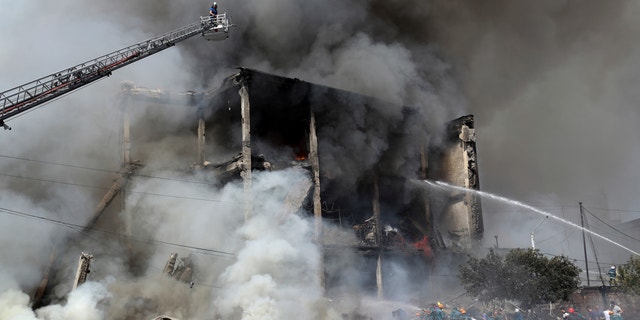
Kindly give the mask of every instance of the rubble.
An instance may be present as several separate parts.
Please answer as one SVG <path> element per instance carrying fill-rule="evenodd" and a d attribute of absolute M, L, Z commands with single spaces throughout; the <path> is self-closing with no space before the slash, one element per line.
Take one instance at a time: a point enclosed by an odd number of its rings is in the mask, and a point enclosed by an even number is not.
<path fill-rule="evenodd" d="M 163 273 L 176 280 L 182 282 L 189 284 L 193 287 L 193 279 L 194 277 L 192 260 L 190 256 L 183 258 L 179 258 L 177 253 L 171 253 L 169 258 L 163 269 Z"/>
<path fill-rule="evenodd" d="M 90 272 L 90 266 L 93 256 L 89 254 L 82 252 L 79 259 L 77 271 L 76 276 L 74 282 L 73 289 L 75 290 L 77 287 L 85 282 Z"/>

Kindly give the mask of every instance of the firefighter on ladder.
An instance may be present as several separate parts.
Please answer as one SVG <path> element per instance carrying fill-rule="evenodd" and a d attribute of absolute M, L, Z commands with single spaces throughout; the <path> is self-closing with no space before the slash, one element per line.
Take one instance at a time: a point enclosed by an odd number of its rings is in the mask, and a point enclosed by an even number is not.
<path fill-rule="evenodd" d="M 214 2 L 211 6 L 209 10 L 210 22 L 213 25 L 217 24 L 216 23 L 218 11 L 217 10 L 217 2 Z"/>
<path fill-rule="evenodd" d="M 609 278 L 609 282 L 610 286 L 613 286 L 617 284 L 616 282 L 616 278 L 617 274 L 615 266 L 611 266 L 610 270 L 608 272 Z"/>

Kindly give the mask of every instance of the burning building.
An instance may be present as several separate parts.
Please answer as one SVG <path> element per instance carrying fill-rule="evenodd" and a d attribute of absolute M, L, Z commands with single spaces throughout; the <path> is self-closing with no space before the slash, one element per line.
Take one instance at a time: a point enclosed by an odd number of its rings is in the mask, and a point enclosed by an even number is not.
<path fill-rule="evenodd" d="M 181 237 L 195 234 L 205 238 L 229 239 L 233 228 L 224 224 L 247 224 L 259 217 L 259 210 L 272 210 L 268 220 L 258 220 L 280 233 L 295 233 L 297 226 L 282 222 L 295 215 L 310 222 L 311 244 L 293 243 L 302 251 L 318 251 L 301 273 L 327 295 L 344 293 L 356 287 L 381 299 L 402 300 L 426 297 L 435 261 L 447 253 L 468 253 L 483 234 L 480 199 L 466 192 L 431 192 L 424 180 L 438 180 L 473 189 L 479 189 L 473 116 L 467 115 L 443 124 L 430 126 L 427 112 L 407 106 L 399 106 L 368 96 L 245 68 L 225 79 L 220 87 L 206 92 L 173 93 L 161 90 L 148 90 L 125 82 L 120 101 L 124 111 L 122 170 L 97 206 L 86 230 L 113 228 L 121 235 L 120 246 L 132 274 L 142 274 L 153 258 L 143 239 L 179 234 L 174 243 L 187 242 Z M 234 184 L 241 195 L 236 207 L 216 220 L 215 214 L 208 214 L 217 231 L 212 231 L 211 225 L 201 230 L 179 228 L 189 218 L 184 207 L 173 208 L 171 203 L 145 202 L 139 198 L 155 194 L 148 188 L 143 192 L 130 181 L 149 176 L 148 159 L 133 160 L 161 134 L 166 139 L 180 130 L 164 123 L 154 115 L 158 107 L 147 108 L 137 125 L 129 125 L 141 105 L 188 109 L 187 122 L 194 123 L 186 135 L 194 138 L 191 145 L 169 144 L 189 154 L 194 163 L 182 163 L 182 176 L 198 180 L 206 188 L 224 189 Z M 219 242 L 187 247 L 188 257 L 182 259 L 173 251 L 160 274 L 193 288 L 203 283 L 203 273 L 210 282 L 223 277 L 230 281 L 233 266 L 225 262 L 218 272 L 205 271 L 210 266 L 190 254 L 204 251 L 241 260 L 246 258 L 236 243 Z M 257 186 L 265 175 L 278 172 L 295 172 L 296 179 L 288 179 L 283 188 Z M 50 282 L 48 270 L 33 300 L 46 305 Z M 260 194 L 275 194 L 277 205 L 264 209 Z M 153 221 L 165 219 L 157 211 L 166 209 L 179 217 L 171 223 Z M 238 281 L 238 287 L 256 279 L 253 275 Z M 270 243 L 262 249 L 268 255 L 276 255 Z M 91 251 L 91 247 L 70 246 L 68 250 Z M 95 266 L 100 264 L 100 253 L 92 252 Z M 146 205 L 157 206 L 148 216 L 144 213 Z M 254 236 L 245 225 L 244 241 Z M 225 310 L 219 302 L 220 313 L 233 314 L 235 309 Z M 140 305 L 148 305 L 153 298 L 145 297 Z M 211 246 L 225 249 L 221 251 L 203 249 Z M 156 315 L 169 311 L 155 308 Z M 156 129 L 151 133 L 137 127 Z M 152 313 L 136 311 L 148 317 Z M 288 265 L 295 270 L 297 262 Z"/>
<path fill-rule="evenodd" d="M 491 148 L 485 149 L 483 175 L 494 169 L 491 190 L 518 199 L 543 193 L 557 194 L 564 204 L 585 196 L 580 189 L 597 188 L 606 182 L 616 186 L 605 192 L 619 192 L 633 201 L 634 179 L 609 180 L 635 171 L 628 143 L 600 143 L 599 155 L 622 161 L 604 167 L 602 158 L 592 157 L 594 142 L 635 138 L 633 118 L 628 116 L 634 95 L 620 94 L 618 82 L 629 83 L 625 72 L 598 78 L 599 70 L 629 70 L 624 63 L 635 59 L 623 54 L 612 64 L 599 49 L 619 48 L 618 37 L 599 37 L 610 42 L 595 47 L 590 36 L 611 27 L 611 18 L 630 25 L 619 12 L 629 12 L 627 5 L 609 6 L 605 16 L 599 6 L 545 4 L 531 6 L 441 1 L 392 2 L 388 1 L 332 1 L 230 2 L 223 4 L 240 28 L 223 46 L 185 41 L 183 51 L 171 50 L 120 78 L 165 88 L 196 88 L 201 91 L 179 94 L 129 87 L 123 103 L 131 114 L 131 126 L 124 130 L 124 162 L 104 137 L 121 122 L 114 112 L 118 104 L 108 100 L 115 78 L 78 93 L 78 100 L 63 100 L 19 120 L 3 148 L 19 157 L 112 170 L 125 163 L 116 181 L 90 170 L 77 175 L 70 167 L 8 161 L 3 181 L 5 207 L 88 226 L 93 238 L 104 240 L 96 231 L 108 227 L 138 241 L 113 249 L 108 241 L 58 243 L 69 232 L 47 224 L 31 236 L 32 222 L 3 220 L 9 278 L 24 290 L 36 286 L 42 274 L 51 275 L 46 289 L 44 305 L 57 304 L 69 290 L 54 290 L 58 283 L 72 282 L 79 253 L 87 252 L 94 256 L 88 282 L 112 276 L 126 281 L 146 270 L 160 274 L 170 254 L 176 251 L 181 259 L 197 249 L 174 246 L 158 254 L 159 263 L 150 252 L 170 245 L 141 240 L 157 240 L 238 254 L 243 247 L 227 239 L 237 226 L 220 213 L 222 205 L 242 204 L 224 213 L 243 222 L 260 216 L 261 192 L 281 191 L 259 183 L 265 176 L 297 169 L 309 180 L 286 180 L 292 193 L 278 198 L 282 212 L 298 211 L 311 222 L 314 244 L 323 249 L 324 286 L 329 289 L 351 281 L 355 274 L 344 272 L 350 264 L 368 291 L 393 298 L 394 263 L 403 262 L 415 279 L 437 278 L 424 271 L 447 252 L 466 252 L 482 234 L 482 218 L 478 198 L 459 192 L 442 193 L 422 186 L 424 178 L 479 188 L 472 116 L 455 119 L 471 110 L 492 130 Z M 81 0 L 65 4 L 12 5 L 5 38 L 10 40 L 3 55 L 5 85 L 55 67 L 50 61 L 66 64 L 156 33 L 206 12 L 209 3 L 132 1 L 97 2 L 87 7 Z M 172 280 L 195 273 L 193 292 L 205 287 L 216 292 L 228 284 L 202 278 L 203 266 L 222 265 L 212 273 L 218 275 L 240 255 L 209 261 L 197 252 L 192 259 L 177 263 L 169 272 Z M 47 261 L 49 247 L 56 247 L 59 262 L 73 267 L 65 279 L 40 267 Z M 526 247 L 529 236 L 503 237 L 503 225 L 523 222 L 492 215 L 493 233 Z M 584 143 L 582 159 L 596 160 L 590 165 L 575 166 L 571 147 Z M 247 69 L 232 75 L 228 67 L 240 65 L 291 76 L 286 78 Z M 28 50 L 34 37 L 49 39 L 49 50 Z M 528 143 L 513 142 L 514 127 L 529 132 Z M 593 115 L 577 122 L 573 116 L 549 117 L 549 110 L 574 115 Z M 44 5 L 49 13 L 37 21 L 26 17 Z M 220 73 L 230 75 L 219 89 L 201 92 L 220 79 Z M 580 28 L 584 16 L 603 17 L 588 25 L 595 29 Z M 608 139 L 594 128 L 608 123 L 611 135 Z M 188 316 L 167 310 L 154 313 L 186 318 L 213 318 Z M 105 185 L 110 189 L 87 220 Z M 348 90 L 343 91 L 291 78 L 295 77 Z M 595 88 L 605 88 L 595 99 L 586 93 Z M 318 15 L 318 9 L 329 6 L 335 14 Z M 230 188 L 242 195 L 247 197 L 223 197 Z M 528 162 L 529 171 L 509 164 Z M 73 259 L 61 259 L 63 246 Z M 64 180 L 67 184 L 45 183 L 41 180 Z M 179 121 L 162 113 L 177 114 L 181 108 Z M 600 105 L 618 106 L 616 113 Z M 545 162 L 530 154 L 545 155 Z M 370 97 L 377 94 L 389 103 Z M 245 227 L 244 240 L 252 235 Z M 620 115 L 630 123 L 620 124 Z"/>
<path fill-rule="evenodd" d="M 301 212 L 315 219 L 315 242 L 323 248 L 323 256 L 327 263 L 345 251 L 356 251 L 365 257 L 363 273 L 370 272 L 371 287 L 384 297 L 384 258 L 416 260 L 414 273 L 422 273 L 433 255 L 443 251 L 468 252 L 483 235 L 481 207 L 478 196 L 460 192 L 434 198 L 423 184 L 425 179 L 441 180 L 458 186 L 479 189 L 473 115 L 464 116 L 435 128 L 429 128 L 423 121 L 428 115 L 416 108 L 395 106 L 389 103 L 359 94 L 245 68 L 240 68 L 238 73 L 226 78 L 221 87 L 210 92 L 177 94 L 155 90 L 147 90 L 128 85 L 124 87 L 127 97 L 135 101 L 180 105 L 194 107 L 194 131 L 197 136 L 197 161 L 190 169 L 222 183 L 235 179 L 243 179 L 246 199 L 251 199 L 251 176 L 253 171 L 270 171 L 296 167 L 307 172 L 310 182 L 291 186 L 291 193 L 287 196 L 289 212 Z M 325 270 L 323 280 L 329 288 L 340 276 Z M 244 219 L 250 219 L 252 205 L 244 206 Z M 210 144 L 216 144 L 216 151 L 208 151 Z M 341 237 L 340 234 L 353 234 L 353 238 Z"/>

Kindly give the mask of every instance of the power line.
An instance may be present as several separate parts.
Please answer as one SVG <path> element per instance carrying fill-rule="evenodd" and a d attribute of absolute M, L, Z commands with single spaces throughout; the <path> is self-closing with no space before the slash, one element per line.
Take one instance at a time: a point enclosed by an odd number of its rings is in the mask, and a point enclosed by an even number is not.
<path fill-rule="evenodd" d="M 3 176 L 20 179 L 43 182 L 67 185 L 71 186 L 88 188 L 104 190 L 108 190 L 111 188 L 74 183 L 45 179 L 35 178 L 15 175 L 0 173 L 0 176 Z M 209 199 L 192 197 L 163 194 L 145 192 L 137 191 L 127 191 L 133 193 L 151 196 L 156 196 L 177 198 L 191 200 L 216 202 L 237 203 L 230 201 L 224 201 L 216 199 Z"/>
<path fill-rule="evenodd" d="M 93 171 L 118 174 L 121 171 L 98 168 L 84 166 L 54 162 L 49 161 L 37 160 L 19 157 L 3 155 L 0 155 L 0 158 L 4 158 L 16 160 L 25 161 L 43 164 L 59 166 Z M 206 185 L 215 185 L 211 183 L 193 180 L 164 177 L 149 175 L 140 174 L 136 174 L 136 177 L 141 177 L 155 179 L 169 180 L 173 181 L 190 183 Z"/>
<path fill-rule="evenodd" d="M 557 257 L 561 257 L 563 256 L 571 260 L 578 262 L 585 262 L 584 258 L 577 258 L 571 257 L 567 255 L 563 254 L 552 254 L 554 253 L 539 251 L 543 254 L 548 256 Z M 601 262 L 604 264 L 614 265 L 617 263 L 613 262 L 609 262 L 611 261 L 607 262 Z M 590 262 L 590 265 L 595 264 L 595 262 Z"/>
<path fill-rule="evenodd" d="M 599 208 L 593 207 L 592 209 L 604 211 L 608 211 L 623 212 L 640 213 L 640 210 L 622 209 L 613 209 Z"/>
<path fill-rule="evenodd" d="M 54 162 L 38 160 L 31 159 L 19 157 L 3 155 L 0 155 L 1 158 L 4 158 L 16 160 L 25 161 L 44 164 L 60 166 L 67 167 L 82 169 L 96 171 L 111 173 L 117 173 L 118 171 L 96 168 L 82 166 L 69 164 L 65 164 Z"/>
<path fill-rule="evenodd" d="M 217 250 L 182 244 L 160 240 L 143 238 L 131 235 L 122 234 L 122 233 L 92 228 L 58 220 L 44 217 L 19 211 L 0 207 L 0 211 L 5 213 L 11 215 L 38 220 L 44 222 L 51 223 L 59 225 L 84 232 L 89 231 L 100 233 L 110 236 L 113 236 L 121 238 L 127 238 L 134 241 L 154 245 L 164 245 L 189 249 L 194 250 L 199 253 L 216 256 L 224 256 L 222 257 L 236 256 L 236 254 L 228 252 Z"/>
<path fill-rule="evenodd" d="M 66 182 L 44 179 L 28 177 L 16 175 L 1 173 L 0 172 L 0 176 L 10 177 L 12 178 L 29 180 L 34 181 L 53 183 L 67 185 L 81 187 L 97 189 L 107 190 L 110 188 L 94 186 L 81 184 Z"/>
<path fill-rule="evenodd" d="M 636 238 L 631 236 L 612 226 L 601 219 L 587 209 L 583 207 L 585 211 L 595 218 L 599 221 L 606 225 L 617 232 L 627 237 L 636 241 L 640 241 L 640 239 Z"/>

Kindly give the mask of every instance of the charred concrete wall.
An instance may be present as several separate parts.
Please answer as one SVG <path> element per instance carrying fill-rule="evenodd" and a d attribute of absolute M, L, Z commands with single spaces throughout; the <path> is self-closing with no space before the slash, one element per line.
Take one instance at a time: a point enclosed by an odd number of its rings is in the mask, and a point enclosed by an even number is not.
<path fill-rule="evenodd" d="M 409 107 L 400 107 L 366 96 L 248 69 L 241 69 L 240 73 L 227 81 L 228 87 L 213 98 L 213 104 L 222 102 L 224 106 L 212 108 L 209 127 L 218 127 L 217 119 L 223 119 L 227 128 L 229 116 L 220 117 L 220 109 L 224 113 L 239 114 L 238 85 L 241 80 L 247 83 L 251 105 L 251 137 L 252 153 L 262 155 L 275 169 L 307 161 L 309 150 L 308 142 L 310 116 L 315 115 L 319 147 L 320 173 L 322 184 L 322 201 L 329 206 L 322 209 L 325 218 L 359 224 L 371 217 L 373 212 L 373 176 L 377 177 L 382 211 L 382 224 L 406 225 L 412 241 L 421 240 L 424 235 L 435 239 L 432 223 L 438 224 L 438 229 L 451 239 L 447 246 L 469 249 L 472 241 L 482 237 L 482 216 L 479 198 L 466 194 L 454 194 L 447 198 L 448 204 L 442 207 L 434 206 L 425 210 L 431 204 L 423 199 L 423 191 L 410 181 L 424 178 L 442 180 L 458 186 L 479 189 L 473 116 L 462 117 L 449 123 L 444 133 L 435 132 L 424 123 L 418 123 L 423 117 L 420 110 Z M 428 147 L 429 135 L 445 134 L 444 144 Z M 425 175 L 421 174 L 421 150 L 427 145 L 428 168 Z M 443 217 L 442 221 L 432 221 L 425 211 L 435 211 L 433 217 Z M 228 146 L 240 151 L 240 140 Z M 399 110 L 397 114 L 387 115 L 385 110 Z M 241 119 L 232 119 L 237 128 Z"/>
<path fill-rule="evenodd" d="M 207 152 L 208 166 L 218 173 L 238 160 L 243 147 L 242 134 L 241 100 L 238 92 L 242 84 L 246 86 L 250 103 L 250 146 L 253 169 L 278 169 L 295 165 L 309 168 L 309 153 L 310 120 L 314 115 L 318 144 L 319 174 L 321 183 L 322 215 L 327 221 L 336 221 L 343 226 L 361 225 L 373 217 L 374 176 L 377 182 L 381 212 L 380 229 L 397 230 L 405 242 L 414 244 L 427 238 L 429 246 L 467 251 L 484 235 L 480 198 L 464 191 L 436 195 L 425 190 L 420 181 L 424 179 L 439 180 L 458 186 L 474 189 L 480 189 L 473 115 L 464 116 L 442 125 L 442 133 L 422 122 L 425 116 L 418 109 L 404 106 L 399 107 L 367 96 L 249 69 L 242 68 L 238 73 L 227 78 L 220 88 L 204 93 L 173 94 L 156 90 L 139 90 L 129 84 L 125 88 L 135 98 L 144 98 L 153 102 L 166 101 L 171 104 L 179 101 L 197 108 L 197 114 L 206 121 L 207 143 L 218 146 L 216 150 Z M 359 245 L 379 245 L 383 239 L 366 239 L 368 233 L 360 230 L 363 235 Z M 431 135 L 443 135 L 442 143 L 429 145 Z M 236 170 L 227 170 L 231 175 L 237 174 L 240 167 L 236 164 Z M 399 110 L 390 115 L 387 110 Z"/>
<path fill-rule="evenodd" d="M 244 68 L 226 79 L 220 88 L 204 93 L 191 93 L 176 95 L 127 88 L 135 98 L 147 98 L 157 104 L 159 96 L 171 96 L 167 101 L 181 101 L 198 109 L 194 114 L 194 132 L 206 131 L 203 161 L 193 168 L 218 176 L 224 173 L 224 179 L 240 179 L 244 161 L 251 159 L 251 170 L 278 170 L 296 166 L 309 170 L 310 178 L 317 174 L 316 187 L 309 190 L 320 190 L 319 197 L 308 195 L 302 206 L 323 220 L 320 224 L 332 227 L 315 229 L 327 261 L 338 260 L 346 254 L 356 254 L 367 275 L 360 285 L 380 288 L 391 284 L 384 275 L 393 273 L 391 265 L 383 261 L 402 261 L 416 277 L 414 292 L 424 288 L 433 251 L 448 250 L 465 252 L 471 249 L 474 241 L 481 238 L 483 231 L 480 199 L 466 192 L 432 193 L 424 180 L 441 180 L 457 186 L 479 189 L 473 116 L 465 116 L 431 128 L 424 110 L 406 106 L 399 106 L 355 93 Z M 344 282 L 346 278 L 339 270 L 327 270 L 327 282 Z M 317 146 L 311 142 L 311 137 L 317 138 Z M 315 155 L 318 162 L 309 161 Z"/>
<path fill-rule="evenodd" d="M 473 115 L 467 115 L 450 122 L 448 127 L 447 142 L 444 146 L 435 147 L 432 151 L 432 156 L 430 177 L 454 185 L 476 190 L 480 189 L 477 159 L 474 120 Z M 432 210 L 441 214 L 439 218 L 441 227 L 440 231 L 447 232 L 443 237 L 446 246 L 457 250 L 467 251 L 471 249 L 474 240 L 478 240 L 482 238 L 484 230 L 480 197 L 469 192 L 455 191 L 448 195 L 443 200 L 431 202 Z M 435 219 L 439 219 L 436 214 Z"/>

